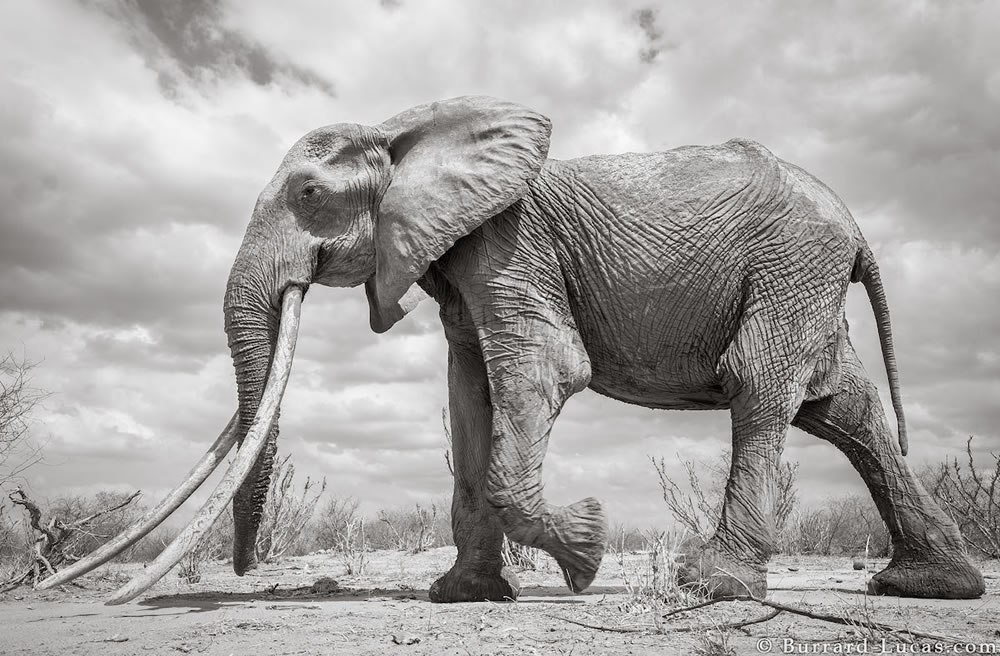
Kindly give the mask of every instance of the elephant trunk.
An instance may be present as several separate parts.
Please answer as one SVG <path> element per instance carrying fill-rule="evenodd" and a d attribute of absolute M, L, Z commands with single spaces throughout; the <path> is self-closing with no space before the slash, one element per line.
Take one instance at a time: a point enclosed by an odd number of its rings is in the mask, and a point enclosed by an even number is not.
<path fill-rule="evenodd" d="M 258 410 L 273 359 L 278 332 L 279 311 L 271 298 L 281 299 L 273 280 L 269 280 L 260 264 L 269 260 L 244 245 L 234 264 L 227 289 L 224 306 L 226 332 L 236 375 L 238 391 L 238 439 L 241 446 Z M 238 576 L 255 567 L 257 562 L 255 547 L 277 448 L 278 422 L 276 418 L 260 455 L 233 498 L 234 538 L 233 551 L 233 569 Z"/>

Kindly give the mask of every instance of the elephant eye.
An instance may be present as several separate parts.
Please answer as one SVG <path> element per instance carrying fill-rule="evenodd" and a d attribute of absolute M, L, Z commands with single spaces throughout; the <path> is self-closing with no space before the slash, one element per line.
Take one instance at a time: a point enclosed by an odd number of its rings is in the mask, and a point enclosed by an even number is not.
<path fill-rule="evenodd" d="M 318 190 L 315 185 L 308 185 L 302 189 L 302 197 L 308 199 L 312 197 L 316 194 Z"/>

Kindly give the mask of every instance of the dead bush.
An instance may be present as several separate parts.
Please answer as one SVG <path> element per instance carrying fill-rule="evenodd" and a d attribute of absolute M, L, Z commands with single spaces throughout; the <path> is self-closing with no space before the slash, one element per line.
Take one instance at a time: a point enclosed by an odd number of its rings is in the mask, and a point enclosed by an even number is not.
<path fill-rule="evenodd" d="M 29 431 L 32 412 L 47 395 L 31 385 L 31 372 L 38 364 L 9 352 L 0 359 L 0 484 L 12 483 L 19 480 L 24 472 L 33 465 L 41 461 L 41 445 L 31 438 Z"/>
<path fill-rule="evenodd" d="M 316 518 L 315 533 L 315 546 L 320 549 L 329 549 L 334 548 L 341 543 L 343 534 L 347 531 L 349 526 L 355 523 L 359 516 L 359 501 L 353 497 L 332 497 L 323 505 Z"/>
<path fill-rule="evenodd" d="M 989 558 L 1000 558 L 1000 453 L 990 452 L 993 463 L 982 469 L 977 468 L 972 448 L 973 437 L 969 436 L 966 445 L 966 463 L 960 463 L 958 458 L 947 460 L 923 475 L 927 489 L 951 516 L 958 526 L 969 548 Z"/>
<path fill-rule="evenodd" d="M 130 495 L 106 493 L 96 502 L 102 505 L 97 509 L 81 505 L 75 506 L 69 511 L 58 507 L 49 513 L 50 519 L 46 522 L 42 510 L 19 486 L 7 496 L 12 503 L 23 508 L 31 528 L 33 546 L 23 570 L 17 570 L 4 582 L 0 584 L 0 593 L 29 582 L 35 584 L 54 573 L 64 563 L 74 562 L 117 533 L 106 533 L 109 525 L 118 526 L 122 524 L 121 515 L 131 513 L 130 505 L 140 496 L 138 491 Z"/>
<path fill-rule="evenodd" d="M 686 488 L 671 477 L 662 456 L 659 460 L 649 457 L 657 473 L 663 498 L 676 522 L 691 534 L 706 541 L 713 535 L 721 514 L 730 467 L 730 452 L 726 449 L 716 463 L 710 464 L 677 458 L 685 469 Z M 775 522 L 777 533 L 781 534 L 797 502 L 796 486 L 798 463 L 780 462 L 776 482 Z"/>
<path fill-rule="evenodd" d="M 66 524 L 75 524 L 86 518 L 92 518 L 79 527 L 71 545 L 74 558 L 78 558 L 90 553 L 112 538 L 125 530 L 148 509 L 142 504 L 126 500 L 135 495 L 112 491 L 100 491 L 92 495 L 79 495 L 59 497 L 49 504 L 49 515 Z M 128 562 L 139 559 L 135 554 L 141 549 L 158 554 L 162 548 L 148 541 L 141 541 L 124 551 L 116 558 L 116 562 Z M 114 511 L 105 511 L 113 507 Z"/>
<path fill-rule="evenodd" d="M 520 544 L 511 540 L 505 535 L 503 539 L 501 553 L 502 559 L 505 565 L 517 571 L 537 571 L 542 552 L 539 549 Z"/>
<path fill-rule="evenodd" d="M 363 575 L 367 562 L 368 541 L 366 535 L 365 519 L 358 513 L 359 501 L 352 497 L 334 497 L 325 504 L 317 520 L 316 543 L 319 548 L 333 550 L 341 559 L 348 575 Z"/>
<path fill-rule="evenodd" d="M 326 487 L 326 478 L 317 484 L 307 477 L 300 490 L 296 490 L 294 484 L 295 469 L 289 455 L 280 460 L 272 473 L 267 497 L 264 507 L 256 544 L 257 561 L 268 563 L 277 561 L 286 554 L 300 555 L 309 551 L 309 536 L 306 529 L 313 517 L 316 506 Z"/>
<path fill-rule="evenodd" d="M 889 557 L 892 548 L 890 535 L 872 499 L 867 494 L 851 494 L 827 499 L 820 507 L 804 509 L 795 513 L 787 523 L 779 541 L 781 552 L 789 554 L 836 555 L 854 556 L 866 553 L 873 557 Z"/>
<path fill-rule="evenodd" d="M 642 544 L 638 550 L 626 546 L 635 539 L 623 530 L 610 542 L 609 549 L 616 559 L 625 590 L 625 598 L 618 609 L 633 615 L 643 615 L 651 612 L 656 616 L 667 606 L 688 604 L 700 598 L 697 591 L 680 585 L 677 580 L 676 556 L 681 550 L 683 535 L 677 532 L 651 530 L 640 533 Z"/>
<path fill-rule="evenodd" d="M 434 502 L 428 507 L 416 503 L 412 509 L 400 508 L 378 510 L 375 522 L 369 522 L 367 529 L 368 544 L 374 549 L 392 549 L 418 553 L 430 548 L 453 544 L 448 512 L 440 512 L 440 508 L 447 508 L 451 506 Z"/>

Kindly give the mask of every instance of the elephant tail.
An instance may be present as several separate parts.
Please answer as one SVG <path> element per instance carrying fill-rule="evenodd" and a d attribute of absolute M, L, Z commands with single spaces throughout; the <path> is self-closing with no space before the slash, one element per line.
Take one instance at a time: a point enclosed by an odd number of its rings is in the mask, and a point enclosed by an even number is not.
<path fill-rule="evenodd" d="M 881 350 L 889 384 L 892 404 L 897 421 L 898 440 L 902 455 L 907 455 L 908 443 L 896 360 L 894 352 L 888 305 L 878 266 L 868 245 L 864 244 L 857 256 L 851 278 L 852 282 L 860 282 L 864 285 L 875 316 Z"/>

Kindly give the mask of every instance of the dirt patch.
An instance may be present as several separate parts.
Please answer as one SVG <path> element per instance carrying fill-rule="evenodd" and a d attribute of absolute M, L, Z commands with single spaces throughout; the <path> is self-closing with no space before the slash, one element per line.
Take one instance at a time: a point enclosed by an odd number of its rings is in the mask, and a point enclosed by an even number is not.
<path fill-rule="evenodd" d="M 713 628 L 729 622 L 765 615 L 768 610 L 750 602 L 731 602 L 674 616 L 660 626 L 670 633 L 655 633 L 653 613 L 629 603 L 619 561 L 608 556 L 594 584 L 584 595 L 568 592 L 552 560 L 543 560 L 538 571 L 520 573 L 524 590 L 518 602 L 444 605 L 429 603 L 427 586 L 452 564 L 454 548 L 443 548 L 415 555 L 399 552 L 372 553 L 365 576 L 345 576 L 343 564 L 332 554 L 315 554 L 265 566 L 244 577 L 235 576 L 227 564 L 208 565 L 201 582 L 189 586 L 171 574 L 137 602 L 118 607 L 106 607 L 100 602 L 141 565 L 106 567 L 76 584 L 41 593 L 25 588 L 0 597 L 0 654 L 116 655 L 121 654 L 405 654 L 409 655 L 466 654 L 687 654 L 717 646 L 720 654 L 789 653 L 878 653 L 918 653 L 934 644 L 930 639 L 907 644 L 905 636 L 831 624 L 786 614 L 742 630 Z M 984 563 L 988 591 L 982 599 L 969 601 L 927 600 L 866 596 L 863 592 L 870 572 L 854 570 L 850 558 L 778 558 L 769 565 L 769 599 L 832 614 L 869 618 L 889 624 L 958 637 L 963 641 L 959 653 L 1000 653 L 1000 563 Z M 628 554 L 625 566 L 641 567 L 645 554 Z"/>

